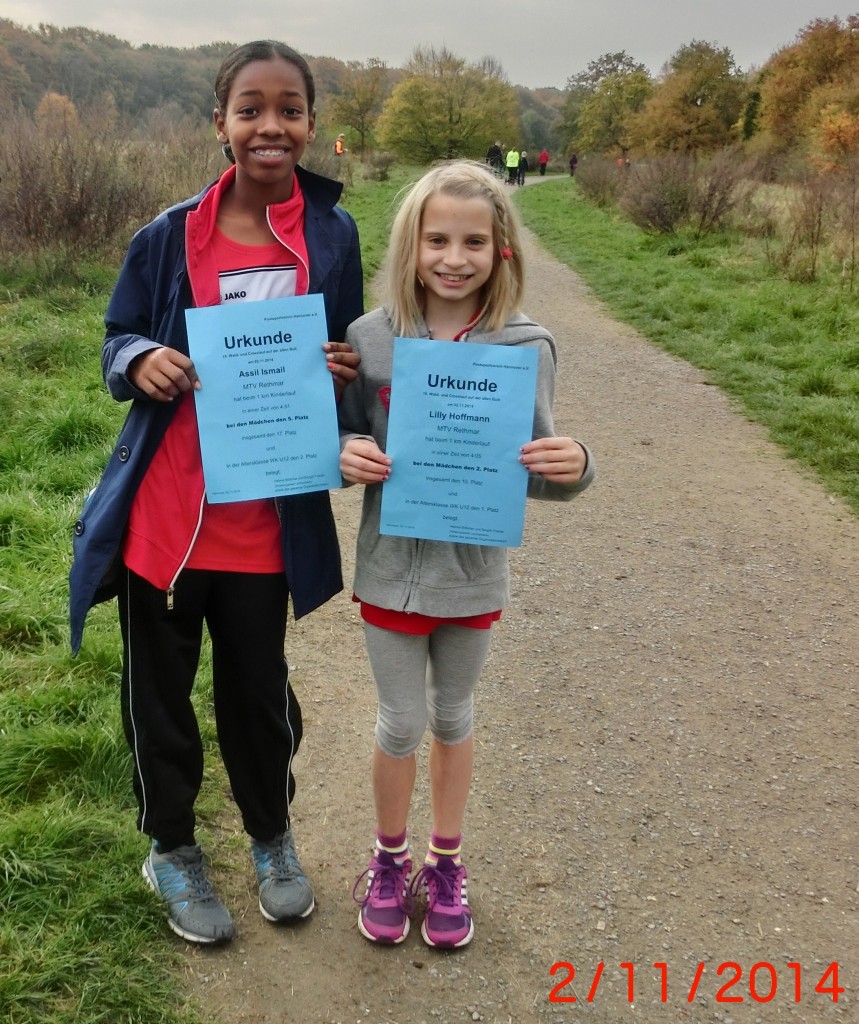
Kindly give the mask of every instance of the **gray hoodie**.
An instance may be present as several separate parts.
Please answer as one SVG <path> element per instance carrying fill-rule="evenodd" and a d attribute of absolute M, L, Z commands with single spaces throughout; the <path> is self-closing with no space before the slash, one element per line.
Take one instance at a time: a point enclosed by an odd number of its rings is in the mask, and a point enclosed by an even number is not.
<path fill-rule="evenodd" d="M 382 484 L 366 486 L 356 549 L 354 592 L 359 599 L 384 608 L 444 617 L 462 617 L 503 609 L 510 599 L 507 548 L 386 536 L 379 533 Z M 346 388 L 339 410 L 341 449 L 351 438 L 372 438 L 383 452 L 386 448 L 394 330 L 384 306 L 358 319 L 347 330 L 346 339 L 361 358 L 358 378 Z M 539 353 L 533 439 L 554 436 L 552 406 L 557 355 L 553 337 L 544 329 L 522 314 L 515 314 L 499 332 L 485 334 L 480 324 L 461 338 L 461 342 L 535 347 Z M 534 474 L 528 476 L 528 497 L 565 501 L 587 488 L 594 476 L 594 460 L 588 451 L 588 464 L 580 481 L 572 486 L 553 484 Z M 429 336 L 422 323 L 419 337 Z"/>

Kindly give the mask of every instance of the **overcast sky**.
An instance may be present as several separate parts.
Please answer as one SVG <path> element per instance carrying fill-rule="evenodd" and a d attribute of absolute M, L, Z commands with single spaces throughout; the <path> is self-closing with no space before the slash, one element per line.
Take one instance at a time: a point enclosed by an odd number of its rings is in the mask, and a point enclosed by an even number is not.
<path fill-rule="evenodd" d="M 472 62 L 489 55 L 502 65 L 513 85 L 565 87 L 566 80 L 603 54 L 623 50 L 656 73 L 679 47 L 696 39 L 729 48 L 741 69 L 762 65 L 775 51 L 792 42 L 798 31 L 814 19 L 859 13 L 859 0 L 846 3 L 829 0 L 499 0 L 325 0 L 317 4 L 284 0 L 43 0 L 0 0 L 0 16 L 32 29 L 42 22 L 60 27 L 82 26 L 101 31 L 137 45 L 144 43 L 189 47 L 216 41 L 244 42 L 263 37 L 281 39 L 308 56 L 329 56 L 344 60 L 382 59 L 395 68 L 403 65 L 416 45 L 445 46 L 456 55 Z"/>

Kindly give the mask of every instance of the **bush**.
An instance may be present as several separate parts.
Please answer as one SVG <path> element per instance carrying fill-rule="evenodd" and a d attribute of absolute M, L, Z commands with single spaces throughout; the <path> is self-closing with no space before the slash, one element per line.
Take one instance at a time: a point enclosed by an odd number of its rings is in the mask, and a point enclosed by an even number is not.
<path fill-rule="evenodd" d="M 835 194 L 830 182 L 823 175 L 814 175 L 793 189 L 788 207 L 788 222 L 789 232 L 780 252 L 778 262 L 788 278 L 798 282 L 810 282 L 817 279 L 822 249 L 832 217 Z"/>
<path fill-rule="evenodd" d="M 128 152 L 111 132 L 111 119 L 101 110 L 73 116 L 70 109 L 63 117 L 52 116 L 50 124 L 43 124 L 20 111 L 5 112 L 7 135 L 0 156 L 0 220 L 4 225 L 1 244 L 6 253 L 35 255 L 44 250 L 58 249 L 73 259 L 107 252 L 126 236 L 130 225 L 148 216 L 154 199 L 152 187 L 127 158 Z"/>
<path fill-rule="evenodd" d="M 834 184 L 835 196 L 833 206 L 834 222 L 833 257 L 840 265 L 842 278 L 852 292 L 856 286 L 857 266 L 859 259 L 859 159 L 853 157 Z"/>
<path fill-rule="evenodd" d="M 696 233 L 699 237 L 722 228 L 730 216 L 752 191 L 752 185 L 748 175 L 748 166 L 739 149 L 731 148 L 719 152 L 708 161 L 698 167 L 693 209 Z"/>
<path fill-rule="evenodd" d="M 641 229 L 653 233 L 672 234 L 682 227 L 691 227 L 698 238 L 724 227 L 729 216 L 748 194 L 751 187 L 747 177 L 747 166 L 739 149 L 725 149 L 707 160 L 697 160 L 693 157 L 668 154 L 653 158 L 636 165 L 625 178 L 624 187 L 619 204 L 628 217 Z"/>
<path fill-rule="evenodd" d="M 387 152 L 373 152 L 364 160 L 364 178 L 368 180 L 381 182 L 390 180 L 390 170 L 396 160 L 395 154 Z"/>
<path fill-rule="evenodd" d="M 351 187 L 353 177 L 352 168 L 352 158 L 347 154 L 338 157 L 333 150 L 333 142 L 324 136 L 318 136 L 313 143 L 306 148 L 301 160 L 301 165 L 308 170 L 326 177 L 339 181 L 347 188 Z"/>
<path fill-rule="evenodd" d="M 622 169 L 618 168 L 616 162 L 604 157 L 590 157 L 579 160 L 576 170 L 576 180 L 586 199 L 594 205 L 601 208 L 612 206 L 616 203 L 623 183 Z"/>
<path fill-rule="evenodd" d="M 694 207 L 696 188 L 695 164 L 691 158 L 672 154 L 649 159 L 633 166 L 628 172 L 619 204 L 624 213 L 642 230 L 652 233 L 672 234 L 681 226 L 687 222 Z"/>

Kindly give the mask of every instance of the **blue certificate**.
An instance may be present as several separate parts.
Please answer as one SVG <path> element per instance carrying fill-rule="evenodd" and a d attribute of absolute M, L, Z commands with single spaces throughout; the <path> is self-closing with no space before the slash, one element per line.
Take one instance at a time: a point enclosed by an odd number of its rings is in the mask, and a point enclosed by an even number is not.
<path fill-rule="evenodd" d="M 186 314 L 190 354 L 203 387 L 194 393 L 207 498 L 212 503 L 234 502 L 336 488 L 342 484 L 339 468 L 339 441 L 333 383 L 321 346 L 328 340 L 322 295 L 309 295 L 189 309 Z"/>
<path fill-rule="evenodd" d="M 382 487 L 381 534 L 493 546 L 519 546 L 522 540 L 528 472 L 518 460 L 520 446 L 532 439 L 538 355 L 535 348 L 395 338 L 386 454 L 394 460 L 390 478 Z"/>

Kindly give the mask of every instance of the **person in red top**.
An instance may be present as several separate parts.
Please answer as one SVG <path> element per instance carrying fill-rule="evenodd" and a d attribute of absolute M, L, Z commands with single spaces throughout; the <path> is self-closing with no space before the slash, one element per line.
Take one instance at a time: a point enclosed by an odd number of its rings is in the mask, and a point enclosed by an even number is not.
<path fill-rule="evenodd" d="M 341 186 L 297 167 L 315 132 L 314 83 L 306 60 L 289 47 L 265 39 L 236 48 L 223 61 L 216 82 L 215 134 L 232 164 L 201 196 L 164 212 L 135 236 L 107 310 L 102 359 L 106 382 L 115 398 L 134 400 L 118 446 L 78 523 L 71 581 L 74 643 L 79 642 L 81 609 L 109 595 L 104 581 L 92 595 L 111 545 L 119 545 L 118 596 L 123 646 L 122 706 L 124 730 L 133 754 L 139 828 L 152 839 L 142 876 L 166 904 L 170 928 L 189 941 L 213 945 L 234 937 L 232 916 L 213 890 L 195 834 L 194 806 L 203 776 L 203 747 L 191 696 L 201 651 L 204 622 L 211 638 L 213 703 L 220 749 L 250 845 L 258 880 L 260 913 L 274 923 L 305 917 L 314 910 L 314 894 L 296 853 L 289 811 L 295 785 L 291 765 L 302 736 L 301 711 L 289 681 L 283 651 L 289 598 L 297 616 L 309 612 L 343 587 L 328 493 L 222 504 L 207 502 L 193 394 L 204 385 L 189 356 L 184 321 L 185 308 L 322 292 L 331 340 L 322 351 L 339 391 L 356 376 L 357 357 L 343 341 L 346 325 L 363 311 L 358 234 L 353 221 L 337 204 Z"/>
<path fill-rule="evenodd" d="M 541 176 L 545 176 L 546 168 L 550 158 L 548 151 L 544 148 L 540 153 L 538 158 L 539 168 L 539 172 Z"/>

